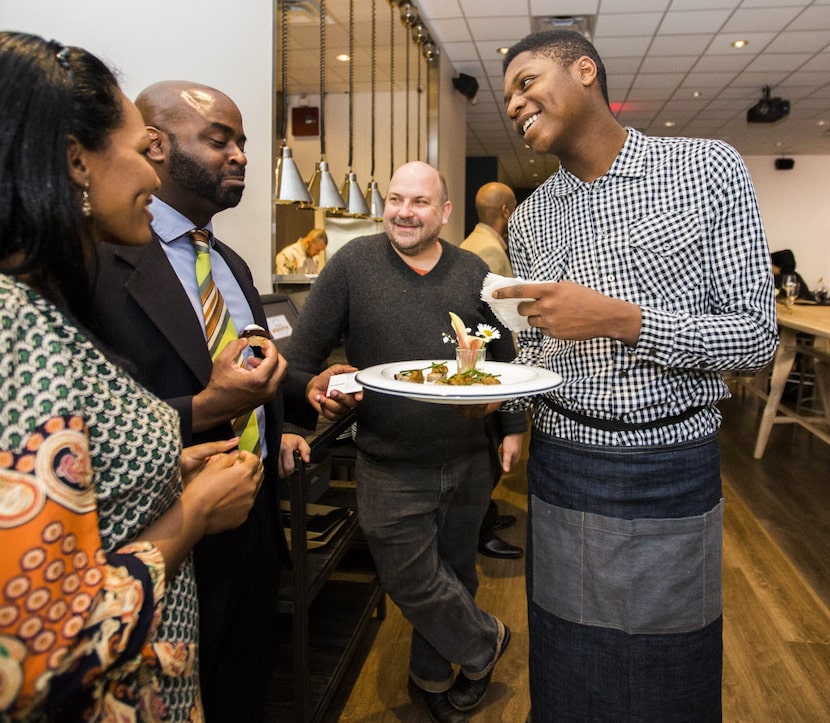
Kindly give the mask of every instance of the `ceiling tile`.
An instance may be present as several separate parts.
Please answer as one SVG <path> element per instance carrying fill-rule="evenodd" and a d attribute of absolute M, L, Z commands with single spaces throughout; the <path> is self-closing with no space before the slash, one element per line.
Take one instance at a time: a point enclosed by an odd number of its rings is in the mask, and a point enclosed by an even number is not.
<path fill-rule="evenodd" d="M 593 40 L 598 41 L 604 37 L 625 36 L 640 36 L 654 34 L 663 17 L 662 13 L 633 13 L 629 12 L 624 14 L 605 14 L 597 21 Z"/>
<path fill-rule="evenodd" d="M 799 8 L 787 7 L 785 8 L 757 8 L 737 10 L 725 25 L 723 29 L 724 32 L 742 32 L 777 31 L 787 26 L 799 12 Z"/>
<path fill-rule="evenodd" d="M 517 14 L 515 5 L 510 3 L 505 3 L 504 0 L 460 0 L 460 4 L 463 12 L 467 17 L 481 17 L 500 16 L 515 17 Z"/>
<path fill-rule="evenodd" d="M 725 10 L 689 11 L 677 11 L 671 10 L 665 17 L 660 25 L 659 35 L 682 35 L 700 33 L 714 34 L 719 31 L 731 13 Z"/>
<path fill-rule="evenodd" d="M 554 16 L 571 15 L 595 14 L 599 6 L 599 0 L 530 0 L 530 15 L 535 16 L 556 15 Z"/>
<path fill-rule="evenodd" d="M 498 18 L 488 17 L 479 17 L 477 18 L 468 18 L 469 29 L 479 44 L 484 40 L 500 40 L 506 37 L 512 37 L 521 38 L 531 32 L 530 21 L 528 17 L 502 17 Z"/>
<path fill-rule="evenodd" d="M 416 0 L 415 4 L 423 16 L 430 20 L 434 19 L 450 17 L 462 17 L 462 12 L 458 0 Z"/>
<path fill-rule="evenodd" d="M 798 52 L 802 53 L 807 52 L 814 53 L 827 48 L 830 43 L 830 35 L 827 31 L 815 30 L 808 31 L 803 30 L 787 31 L 781 33 L 767 45 L 764 52 L 779 53 Z"/>
<path fill-rule="evenodd" d="M 472 38 L 465 19 L 440 19 L 430 23 L 430 27 L 441 40 L 441 42 L 449 42 L 468 41 Z"/>
<path fill-rule="evenodd" d="M 746 67 L 748 72 L 774 71 L 792 71 L 797 69 L 809 60 L 811 56 L 804 54 L 765 54 L 758 57 Z"/>
<path fill-rule="evenodd" d="M 817 2 L 811 7 L 806 8 L 789 26 L 787 29 L 792 30 L 830 30 L 830 2 L 822 4 Z"/>
<path fill-rule="evenodd" d="M 676 35 L 660 35 L 655 37 L 648 51 L 650 55 L 677 55 L 700 54 L 704 52 L 711 41 L 711 36 L 707 34 L 692 34 L 684 36 Z"/>
<path fill-rule="evenodd" d="M 647 36 L 640 37 L 610 38 L 598 39 L 595 45 L 602 59 L 614 57 L 642 57 L 646 52 L 650 43 L 651 38 Z"/>
<path fill-rule="evenodd" d="M 698 59 L 694 54 L 687 56 L 648 56 L 643 59 L 640 69 L 644 73 L 665 72 L 687 72 L 694 66 Z"/>

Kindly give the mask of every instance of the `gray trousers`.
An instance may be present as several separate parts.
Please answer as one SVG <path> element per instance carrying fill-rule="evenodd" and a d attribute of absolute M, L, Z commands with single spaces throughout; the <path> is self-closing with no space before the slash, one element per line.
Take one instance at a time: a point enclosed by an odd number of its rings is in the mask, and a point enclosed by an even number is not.
<path fill-rule="evenodd" d="M 462 458 L 445 460 L 434 466 L 418 466 L 397 462 L 380 461 L 358 454 L 356 466 L 358 515 L 384 589 L 413 627 L 410 657 L 410 675 L 419 686 L 433 692 L 442 692 L 451 686 L 453 678 L 452 662 L 471 674 L 484 670 L 493 660 L 498 632 L 496 618 L 478 608 L 475 599 L 478 582 L 476 563 L 479 528 L 489 501 L 493 476 L 491 456 L 483 446 L 481 453 Z"/>

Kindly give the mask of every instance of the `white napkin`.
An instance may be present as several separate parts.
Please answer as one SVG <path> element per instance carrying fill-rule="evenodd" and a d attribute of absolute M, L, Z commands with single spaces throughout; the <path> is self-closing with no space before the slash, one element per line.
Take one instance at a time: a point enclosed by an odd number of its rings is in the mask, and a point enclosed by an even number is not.
<path fill-rule="evenodd" d="M 525 331 L 530 328 L 527 317 L 518 314 L 518 304 L 523 301 L 533 301 L 534 297 L 500 299 L 493 298 L 493 291 L 499 289 L 517 285 L 528 285 L 544 283 L 525 280 L 517 277 L 505 277 L 489 272 L 484 279 L 480 298 L 488 304 L 501 323 L 513 332 Z"/>

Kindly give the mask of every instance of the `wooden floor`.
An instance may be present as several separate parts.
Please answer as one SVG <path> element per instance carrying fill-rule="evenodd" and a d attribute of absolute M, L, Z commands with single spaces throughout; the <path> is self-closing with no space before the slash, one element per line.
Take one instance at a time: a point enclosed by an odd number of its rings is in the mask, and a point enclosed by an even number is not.
<path fill-rule="evenodd" d="M 773 721 L 798 722 L 830 721 L 830 447 L 794 426 L 775 426 L 763 460 L 751 458 L 761 405 L 754 396 L 740 394 L 722 405 L 725 421 L 721 436 L 725 503 L 724 602 L 724 720 L 739 722 Z M 409 626 L 391 601 L 386 620 L 378 624 L 340 689 L 325 720 L 361 723 L 414 723 L 428 720 L 423 711 L 411 703 L 406 691 Z M 511 646 L 497 666 L 486 700 L 470 719 L 477 723 L 524 722 L 529 705 L 527 686 L 527 637 L 523 561 L 503 561 L 480 557 L 479 605 L 503 619 L 513 631 Z M 518 515 L 519 525 L 502 533 L 509 542 L 522 545 L 526 515 L 526 483 L 523 472 L 506 477 L 497 490 L 500 512 Z"/>

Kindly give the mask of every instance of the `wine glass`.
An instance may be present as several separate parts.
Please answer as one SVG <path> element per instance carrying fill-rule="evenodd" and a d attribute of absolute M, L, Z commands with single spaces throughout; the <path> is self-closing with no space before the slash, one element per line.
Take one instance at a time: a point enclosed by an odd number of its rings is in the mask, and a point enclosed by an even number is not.
<path fill-rule="evenodd" d="M 800 292 L 800 284 L 796 275 L 794 274 L 784 274 L 782 277 L 782 287 L 784 290 L 786 298 L 786 304 L 788 309 L 792 309 L 794 303 Z"/>

